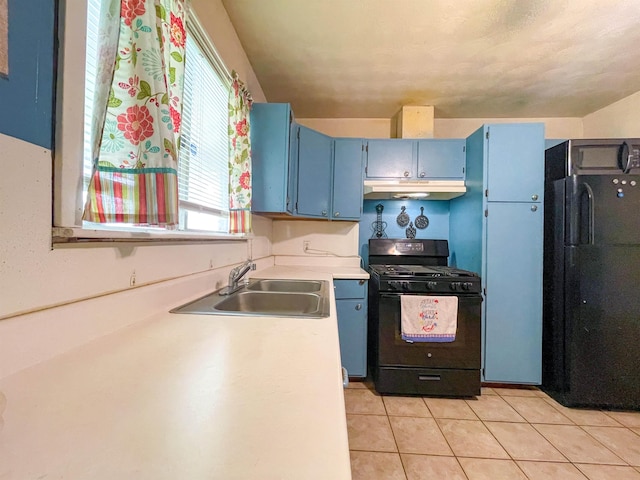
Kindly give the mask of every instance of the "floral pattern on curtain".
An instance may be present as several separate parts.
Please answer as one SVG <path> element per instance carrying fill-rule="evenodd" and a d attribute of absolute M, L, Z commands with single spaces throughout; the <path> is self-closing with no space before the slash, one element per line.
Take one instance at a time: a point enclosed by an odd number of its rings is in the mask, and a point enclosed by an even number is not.
<path fill-rule="evenodd" d="M 114 23 L 106 21 L 105 31 L 100 33 L 100 40 L 107 43 L 101 47 L 97 87 L 111 84 L 98 99 L 104 102 L 94 118 L 93 133 L 100 141 L 94 144 L 94 162 L 83 219 L 98 223 L 123 223 L 178 228 L 178 195 L 177 168 L 182 105 L 186 32 L 184 0 L 120 0 L 119 16 L 112 0 L 109 14 L 105 18 L 115 18 L 117 22 L 116 35 L 108 35 Z M 113 61 L 113 43 L 109 38 L 118 39 Z"/>
<path fill-rule="evenodd" d="M 229 233 L 250 233 L 252 228 L 251 223 L 251 156 L 250 133 L 250 111 L 252 103 L 252 98 L 244 83 L 239 80 L 237 73 L 233 71 L 229 102 Z"/>

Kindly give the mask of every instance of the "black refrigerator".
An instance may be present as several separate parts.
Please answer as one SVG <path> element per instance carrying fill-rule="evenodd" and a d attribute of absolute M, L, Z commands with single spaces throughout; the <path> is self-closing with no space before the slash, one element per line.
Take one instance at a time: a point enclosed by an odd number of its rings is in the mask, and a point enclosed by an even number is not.
<path fill-rule="evenodd" d="M 567 140 L 545 151 L 545 194 L 543 296 L 543 366 L 542 389 L 562 404 L 571 407 L 585 406 L 607 408 L 640 409 L 640 139 L 618 139 L 588 140 Z"/>

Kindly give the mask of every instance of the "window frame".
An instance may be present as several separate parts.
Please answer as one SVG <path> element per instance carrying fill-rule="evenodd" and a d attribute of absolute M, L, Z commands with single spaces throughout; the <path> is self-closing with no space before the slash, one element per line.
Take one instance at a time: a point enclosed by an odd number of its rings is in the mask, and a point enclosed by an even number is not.
<path fill-rule="evenodd" d="M 172 230 L 150 227 L 136 227 L 135 231 L 126 225 L 105 229 L 94 229 L 83 227 L 83 187 L 85 64 L 86 53 L 85 38 L 87 23 L 87 2 L 83 0 L 60 0 L 58 15 L 58 66 L 56 78 L 55 138 L 53 160 L 52 243 L 121 241 L 125 240 L 151 242 L 174 241 L 193 241 L 198 243 L 210 240 L 245 240 L 254 234 L 239 234 L 185 230 Z M 189 6 L 187 23 L 194 22 L 196 26 L 194 37 L 209 56 L 213 53 L 212 62 L 219 72 L 228 72 L 192 8 Z"/>

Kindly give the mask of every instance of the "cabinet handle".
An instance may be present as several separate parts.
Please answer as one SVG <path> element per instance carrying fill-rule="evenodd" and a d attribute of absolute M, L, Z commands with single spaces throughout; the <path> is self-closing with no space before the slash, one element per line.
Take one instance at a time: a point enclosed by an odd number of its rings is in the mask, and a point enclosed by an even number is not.
<path fill-rule="evenodd" d="M 404 173 L 404 177 L 409 177 L 410 173 L 409 171 L 405 171 Z"/>
<path fill-rule="evenodd" d="M 359 285 L 363 285 L 365 284 L 367 280 L 363 279 L 360 279 L 359 281 Z"/>
<path fill-rule="evenodd" d="M 362 304 L 358 304 L 355 306 L 355 310 L 360 311 L 362 308 Z"/>
<path fill-rule="evenodd" d="M 537 211 L 538 207 L 536 205 L 532 205 L 531 207 L 531 211 L 533 212 Z"/>
<path fill-rule="evenodd" d="M 339 212 L 335 212 L 334 215 L 335 217 L 339 217 L 340 215 L 340 213 Z"/>
<path fill-rule="evenodd" d="M 328 211 L 324 210 L 320 213 L 322 213 L 322 216 L 327 216 L 327 212 Z"/>
<path fill-rule="evenodd" d="M 420 175 L 419 173 L 420 178 L 424 178 L 426 176 L 425 172 L 420 172 Z"/>
<path fill-rule="evenodd" d="M 535 195 L 531 195 L 533 196 L 531 197 L 533 201 L 537 201 L 538 200 L 538 196 L 537 194 L 533 194 Z"/>

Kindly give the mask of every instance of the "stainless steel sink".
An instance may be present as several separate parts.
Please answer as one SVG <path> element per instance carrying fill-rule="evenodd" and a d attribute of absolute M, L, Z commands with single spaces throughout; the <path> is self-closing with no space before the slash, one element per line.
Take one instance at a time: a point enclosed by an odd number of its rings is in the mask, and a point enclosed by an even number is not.
<path fill-rule="evenodd" d="M 172 310 L 173 313 L 207 314 L 214 315 L 271 316 L 285 316 L 319 318 L 329 316 L 329 300 L 328 282 L 324 281 L 294 280 L 254 280 L 231 295 L 221 295 L 217 291 L 192 302 Z"/>
<path fill-rule="evenodd" d="M 255 280 L 247 286 L 247 290 L 258 291 L 287 292 L 318 292 L 323 288 L 323 281 L 307 280 L 292 280 L 270 279 Z"/>
<path fill-rule="evenodd" d="M 215 305 L 215 310 L 236 312 L 265 313 L 273 315 L 300 315 L 319 314 L 322 309 L 322 296 L 311 293 L 265 292 L 243 291 L 235 295 L 232 295 Z"/>

